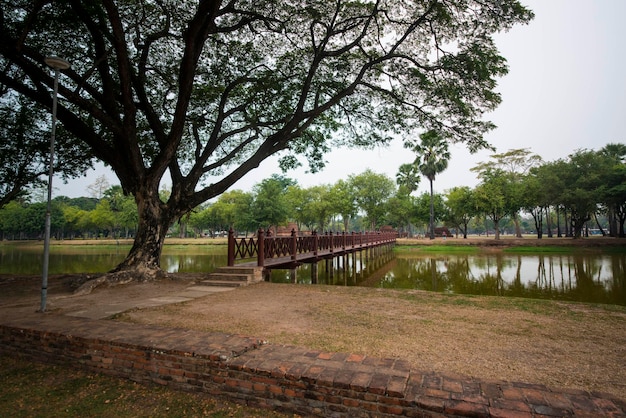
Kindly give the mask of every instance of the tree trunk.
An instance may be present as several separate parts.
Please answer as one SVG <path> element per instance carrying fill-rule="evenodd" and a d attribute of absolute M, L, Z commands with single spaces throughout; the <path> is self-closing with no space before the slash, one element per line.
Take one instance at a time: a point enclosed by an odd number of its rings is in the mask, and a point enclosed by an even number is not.
<path fill-rule="evenodd" d="M 146 274 L 152 279 L 162 274 L 160 267 L 160 258 L 165 237 L 174 217 L 175 216 L 168 216 L 163 204 L 160 200 L 157 194 L 156 198 L 147 198 L 141 195 L 138 199 L 138 205 L 139 219 L 137 231 L 133 245 L 125 260 L 112 271 L 111 273 L 131 270 L 136 271 L 141 275 Z"/>
<path fill-rule="evenodd" d="M 494 212 L 491 217 L 492 222 L 493 220 L 494 239 L 500 239 L 500 221 L 501 217 Z"/>
<path fill-rule="evenodd" d="M 522 238 L 522 236 L 519 218 L 519 214 L 520 213 L 516 212 L 513 214 L 513 218 L 515 227 L 515 232 L 516 238 Z"/>
<path fill-rule="evenodd" d="M 622 238 L 626 237 L 624 226 L 624 223 L 626 219 L 626 216 L 624 216 L 620 215 L 619 217 L 618 215 L 618 235 L 621 239 Z"/>
<path fill-rule="evenodd" d="M 494 223 L 494 231 L 495 235 L 494 239 L 499 241 L 500 237 L 499 222 L 500 218 L 495 218 L 495 217 L 492 219 Z"/>
<path fill-rule="evenodd" d="M 123 262 L 106 274 L 83 284 L 74 293 L 79 294 L 86 294 L 100 286 L 111 286 L 129 283 L 135 281 L 150 281 L 168 276 L 160 267 L 160 259 L 165 238 L 168 230 L 173 221 L 180 214 L 172 214 L 160 200 L 157 193 L 152 198 L 140 195 L 136 196 L 139 218 L 137 230 L 133 245 Z"/>
<path fill-rule="evenodd" d="M 435 237 L 434 230 L 434 202 L 433 187 L 433 183 L 432 179 L 429 179 L 430 183 L 430 238 L 432 241 Z"/>
<path fill-rule="evenodd" d="M 546 222 L 547 230 L 547 234 L 548 238 L 552 238 L 553 237 L 552 226 L 552 220 L 549 206 L 546 206 L 545 209 Z M 557 217 L 558 215 L 558 210 L 557 212 Z"/>
<path fill-rule="evenodd" d="M 609 224 L 609 236 L 616 237 L 618 236 L 618 230 L 617 217 L 616 212 L 612 206 L 608 211 L 607 216 L 607 217 Z"/>
<path fill-rule="evenodd" d="M 605 231 L 602 227 L 597 216 L 597 213 L 594 213 L 593 216 L 597 226 L 600 231 L 603 237 L 607 235 Z"/>
<path fill-rule="evenodd" d="M 573 230 L 571 235 L 575 239 L 582 238 L 582 232 L 585 225 L 591 218 L 588 216 L 581 216 L 573 212 L 572 211 L 570 220 L 570 224 Z"/>
<path fill-rule="evenodd" d="M 532 215 L 534 219 L 538 239 L 542 239 L 543 235 L 543 212 L 542 208 L 538 208 L 538 209 L 532 211 Z"/>

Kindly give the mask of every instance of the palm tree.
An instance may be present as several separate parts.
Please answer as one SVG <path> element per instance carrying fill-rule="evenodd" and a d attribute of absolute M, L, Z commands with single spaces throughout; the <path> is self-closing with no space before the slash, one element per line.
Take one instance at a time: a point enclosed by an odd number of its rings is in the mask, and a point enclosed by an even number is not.
<path fill-rule="evenodd" d="M 396 177 L 396 184 L 402 188 L 407 194 L 411 194 L 412 192 L 416 191 L 420 182 L 420 178 L 418 176 L 415 164 L 402 164 L 399 168 Z"/>
<path fill-rule="evenodd" d="M 448 147 L 448 143 L 445 139 L 441 137 L 437 131 L 431 130 L 420 135 L 420 143 L 413 146 L 412 149 L 417 155 L 414 165 L 418 168 L 419 172 L 429 180 L 430 184 L 430 222 L 429 229 L 430 239 L 434 239 L 434 206 L 433 183 L 437 174 L 441 173 L 447 168 L 449 160 L 451 156 Z"/>

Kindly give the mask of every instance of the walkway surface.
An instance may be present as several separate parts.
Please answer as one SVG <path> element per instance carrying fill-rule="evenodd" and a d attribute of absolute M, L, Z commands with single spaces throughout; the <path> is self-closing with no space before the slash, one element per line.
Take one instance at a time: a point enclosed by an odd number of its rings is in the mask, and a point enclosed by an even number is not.
<path fill-rule="evenodd" d="M 580 390 L 555 389 L 540 385 L 517 382 L 485 381 L 464 376 L 439 374 L 412 370 L 406 361 L 374 358 L 346 353 L 326 353 L 299 347 L 259 344 L 256 339 L 217 333 L 207 333 L 162 327 L 141 325 L 105 320 L 112 315 L 129 309 L 177 303 L 232 289 L 194 285 L 182 288 L 173 294 L 122 302 L 104 299 L 95 304 L 61 314 L 52 313 L 40 314 L 22 306 L 0 307 L 0 325 L 13 328 L 40 330 L 112 341 L 121 341 L 198 353 L 199 349 L 207 355 L 217 355 L 248 368 L 261 364 L 269 370 L 283 370 L 286 374 L 329 381 L 332 387 L 361 385 L 370 389 L 380 386 L 390 393 L 397 392 L 437 416 L 492 417 L 626 417 L 626 400 L 618 399 L 611 395 Z"/>

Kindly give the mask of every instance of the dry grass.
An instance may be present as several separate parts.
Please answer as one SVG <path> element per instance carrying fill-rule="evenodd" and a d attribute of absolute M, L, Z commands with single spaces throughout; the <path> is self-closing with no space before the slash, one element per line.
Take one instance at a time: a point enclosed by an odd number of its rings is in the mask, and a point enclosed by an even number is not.
<path fill-rule="evenodd" d="M 198 299 L 192 302 L 127 312 L 117 319 L 140 323 L 165 325 L 254 336 L 272 343 L 305 346 L 322 350 L 359 353 L 373 356 L 406 358 L 417 369 L 463 374 L 487 379 L 523 381 L 553 386 L 609 392 L 626 400 L 626 309 L 622 307 L 496 297 L 455 296 L 413 291 L 261 283 L 256 285 Z"/>

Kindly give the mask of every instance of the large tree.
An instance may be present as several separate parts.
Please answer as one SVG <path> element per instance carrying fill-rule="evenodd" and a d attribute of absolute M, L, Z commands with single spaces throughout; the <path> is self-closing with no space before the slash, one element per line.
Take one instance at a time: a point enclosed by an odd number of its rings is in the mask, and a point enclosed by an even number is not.
<path fill-rule="evenodd" d="M 609 173 L 611 173 L 615 161 L 600 152 L 584 149 L 576 151 L 568 157 L 562 176 L 565 186 L 561 192 L 560 199 L 569 215 L 569 224 L 574 238 L 580 238 L 587 222 L 591 220 L 598 210 L 605 199 Z"/>
<path fill-rule="evenodd" d="M 495 108 L 501 99 L 495 91 L 496 78 L 507 73 L 507 64 L 495 46 L 491 35 L 532 19 L 532 13 L 515 0 L 402 1 L 398 0 L 351 1 L 244 0 L 167 2 L 152 0 L 0 0 L 0 83 L 48 110 L 51 106 L 52 72 L 43 64 L 46 54 L 61 53 L 73 66 L 61 72 L 58 117 L 64 127 L 90 147 L 97 158 L 113 168 L 125 192 L 135 197 L 140 218 L 134 245 L 116 271 L 153 277 L 161 272 L 159 261 L 168 226 L 198 205 L 224 192 L 268 157 L 279 153 L 284 169 L 300 164 L 299 156 L 306 157 L 314 171 L 324 165 L 323 153 L 338 145 L 371 147 L 388 141 L 391 133 L 436 129 L 447 140 L 465 142 L 472 150 L 485 146 L 483 135 L 494 126 L 480 117 Z M 159 197 L 159 185 L 168 172 L 173 186 L 167 200 Z"/>
<path fill-rule="evenodd" d="M 500 239 L 500 232 L 501 222 L 504 218 L 513 214 L 520 207 L 519 190 L 514 175 L 499 168 L 488 168 L 478 174 L 481 182 L 474 190 L 474 197 L 478 211 L 484 214 L 493 222 L 496 240 Z"/>
<path fill-rule="evenodd" d="M 610 234 L 613 236 L 626 237 L 624 229 L 624 224 L 626 220 L 626 145 L 619 143 L 609 143 L 598 152 L 613 162 L 609 166 L 609 171 L 606 176 L 603 193 L 604 202 L 607 206 L 607 215 L 609 219 L 610 227 Z"/>
<path fill-rule="evenodd" d="M 349 222 L 356 216 L 357 210 L 355 192 L 350 181 L 338 180 L 331 188 L 329 196 L 336 214 L 339 214 L 342 218 L 344 229 L 347 233 L 349 229 Z"/>
<path fill-rule="evenodd" d="M 359 175 L 354 175 L 350 176 L 349 181 L 354 192 L 355 201 L 360 209 L 364 212 L 369 223 L 370 230 L 374 230 L 380 226 L 379 222 L 385 218 L 387 209 L 386 204 L 389 199 L 393 196 L 396 190 L 394 181 L 387 176 L 383 174 L 376 173 L 368 169 Z"/>
<path fill-rule="evenodd" d="M 468 231 L 468 226 L 472 218 L 478 214 L 477 206 L 475 201 L 474 192 L 467 186 L 463 186 L 459 187 L 455 187 L 447 191 L 445 204 L 447 208 L 447 221 L 454 226 L 457 230 L 461 230 L 463 234 L 463 238 L 466 239 Z"/>
<path fill-rule="evenodd" d="M 280 175 L 272 175 L 271 177 L 264 180 L 254 186 L 254 200 L 251 207 L 258 228 L 274 228 L 274 233 L 276 233 L 276 227 L 286 224 L 290 216 L 292 208 L 288 205 L 287 192 L 288 188 L 297 184 L 294 180 L 288 178 Z"/>
<path fill-rule="evenodd" d="M 510 174 L 510 178 L 517 186 L 521 187 L 524 177 L 528 173 L 531 168 L 536 167 L 542 163 L 542 158 L 538 155 L 532 154 L 528 148 L 522 148 L 520 149 L 511 149 L 503 153 L 498 153 L 490 155 L 490 161 L 477 164 L 472 170 L 479 173 L 494 168 L 502 170 L 506 173 Z M 519 207 L 513 210 L 511 214 L 515 225 L 515 233 L 518 238 L 522 237 L 519 219 L 519 210 L 523 206 L 520 201 Z"/>

